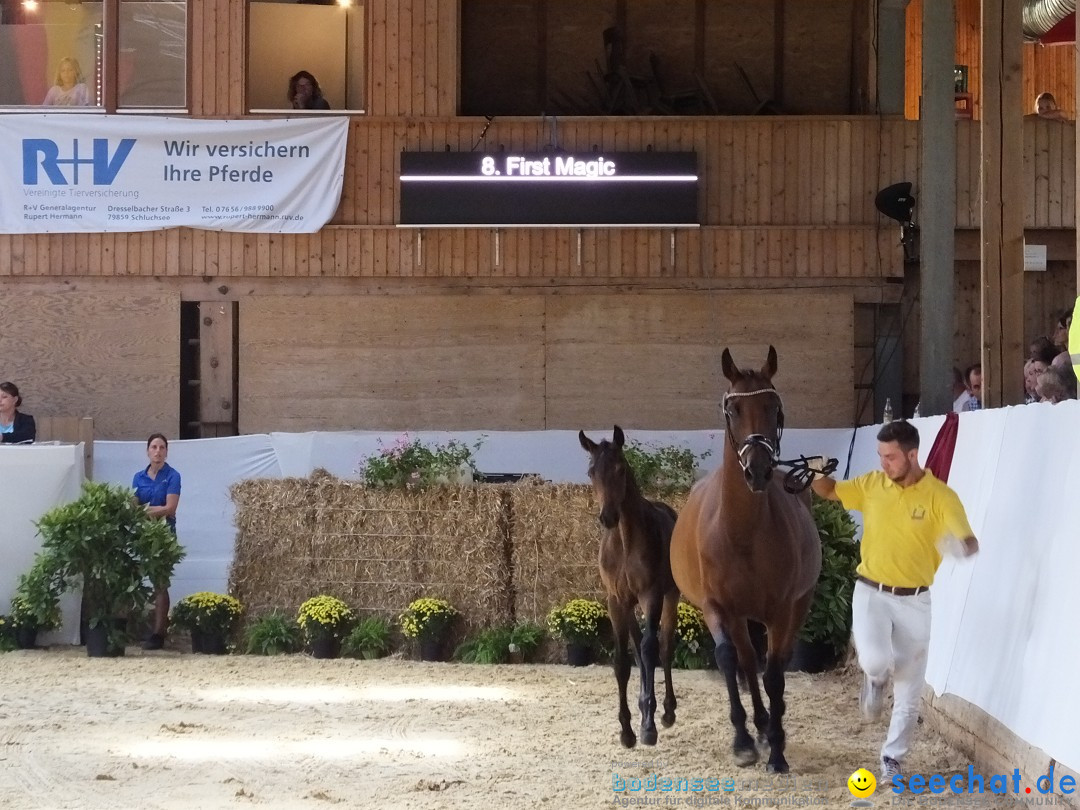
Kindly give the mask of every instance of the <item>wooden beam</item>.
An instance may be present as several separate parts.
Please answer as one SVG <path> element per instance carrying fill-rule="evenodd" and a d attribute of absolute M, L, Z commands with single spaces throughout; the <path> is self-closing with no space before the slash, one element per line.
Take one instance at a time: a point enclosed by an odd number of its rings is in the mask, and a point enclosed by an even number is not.
<path fill-rule="evenodd" d="M 980 123 L 982 148 L 981 173 L 982 207 L 982 340 L 983 406 L 994 407 L 1022 402 L 1023 394 L 1023 363 L 1025 344 L 1023 329 L 1023 200 L 1018 198 L 1014 179 L 1023 175 L 1021 0 L 982 0 L 982 118 Z"/>
<path fill-rule="evenodd" d="M 955 61 L 955 0 L 936 0 L 924 7 L 922 18 L 923 57 L 921 82 L 923 107 L 920 129 L 922 143 L 935 145 L 933 149 L 920 149 L 919 184 L 919 220 L 922 224 L 921 237 L 925 252 L 921 254 L 920 290 L 919 399 L 922 416 L 946 414 L 952 409 L 952 392 L 945 382 L 950 379 L 953 362 L 954 302 L 954 263 L 956 163 L 955 111 L 952 67 Z"/>
<path fill-rule="evenodd" d="M 1078 248 L 1076 229 L 1025 229 L 1023 238 L 1026 245 L 1045 245 L 1047 249 L 1047 260 L 1075 262 Z M 981 234 L 977 229 L 960 229 L 955 232 L 955 261 L 979 261 L 981 257 Z"/>

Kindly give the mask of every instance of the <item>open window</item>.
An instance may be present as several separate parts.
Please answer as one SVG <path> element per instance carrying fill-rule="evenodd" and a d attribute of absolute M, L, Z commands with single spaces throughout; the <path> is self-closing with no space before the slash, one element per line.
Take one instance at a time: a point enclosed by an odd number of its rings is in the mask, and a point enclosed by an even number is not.
<path fill-rule="evenodd" d="M 249 0 L 249 15 L 247 85 L 247 107 L 252 112 L 279 112 L 284 109 L 317 113 L 324 110 L 363 112 L 366 58 L 365 7 L 362 0 Z M 290 94 L 298 84 L 301 91 L 296 107 Z M 313 82 L 318 86 L 315 96 L 305 95 Z M 322 98 L 325 104 L 308 99 Z"/>
<path fill-rule="evenodd" d="M 98 3 L 81 0 L 0 0 L 0 74 L 9 78 L 0 84 L 0 107 L 39 107 L 48 112 L 184 110 L 187 106 L 188 13 L 186 0 L 104 0 Z"/>

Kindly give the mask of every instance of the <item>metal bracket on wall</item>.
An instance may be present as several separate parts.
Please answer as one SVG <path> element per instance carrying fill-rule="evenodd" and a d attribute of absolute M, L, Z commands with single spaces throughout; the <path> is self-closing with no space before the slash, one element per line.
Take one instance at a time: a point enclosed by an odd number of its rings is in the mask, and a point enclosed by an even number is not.
<path fill-rule="evenodd" d="M 416 263 L 417 267 L 421 267 L 423 264 L 423 231 L 418 229 L 416 237 Z"/>
<path fill-rule="evenodd" d="M 578 228 L 576 238 L 576 252 L 577 266 L 582 267 L 583 245 L 583 230 Z"/>
<path fill-rule="evenodd" d="M 501 264 L 501 240 L 500 242 L 501 233 L 500 229 L 494 229 L 494 266 L 498 268 Z"/>

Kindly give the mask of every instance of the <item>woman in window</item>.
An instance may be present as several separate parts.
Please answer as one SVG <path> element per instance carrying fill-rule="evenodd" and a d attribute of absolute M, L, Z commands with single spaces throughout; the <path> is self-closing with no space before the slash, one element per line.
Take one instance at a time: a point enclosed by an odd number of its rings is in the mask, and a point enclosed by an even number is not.
<path fill-rule="evenodd" d="M 290 78 L 288 90 L 288 97 L 293 109 L 314 110 L 330 110 L 330 105 L 323 96 L 317 80 L 310 72 L 302 70 Z"/>
<path fill-rule="evenodd" d="M 42 104 L 51 106 L 90 106 L 90 100 L 89 91 L 77 60 L 71 57 L 66 57 L 60 60 L 57 71 L 54 86 L 49 89 Z"/>

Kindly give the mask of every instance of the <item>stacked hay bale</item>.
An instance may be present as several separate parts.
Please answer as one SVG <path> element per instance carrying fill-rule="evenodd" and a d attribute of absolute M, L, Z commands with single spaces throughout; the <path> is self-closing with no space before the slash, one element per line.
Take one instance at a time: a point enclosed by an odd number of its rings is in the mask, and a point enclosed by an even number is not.
<path fill-rule="evenodd" d="M 429 596 L 447 599 L 462 613 L 467 625 L 483 626 L 510 623 L 512 610 L 506 530 L 507 497 L 503 487 L 441 486 L 419 490 L 373 489 L 317 471 L 308 479 L 255 480 L 238 483 L 231 492 L 236 508 L 237 540 L 229 587 L 254 616 L 274 608 L 293 609 L 310 596 L 325 592 L 343 599 L 360 612 L 395 617 L 416 597 Z"/>

